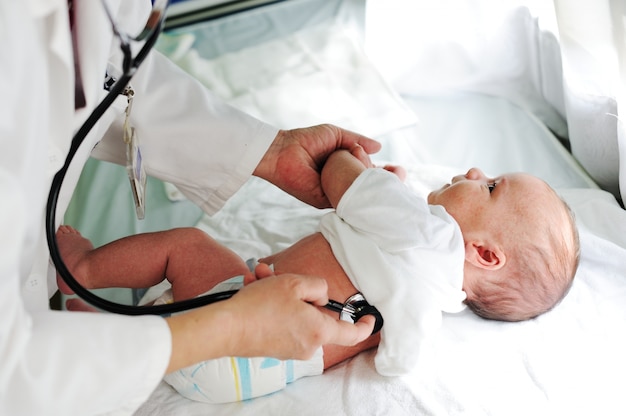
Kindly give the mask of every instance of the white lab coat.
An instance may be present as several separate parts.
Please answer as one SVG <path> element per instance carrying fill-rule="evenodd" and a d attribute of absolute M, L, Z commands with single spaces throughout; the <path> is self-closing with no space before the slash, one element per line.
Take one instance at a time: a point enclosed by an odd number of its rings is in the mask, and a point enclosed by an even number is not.
<path fill-rule="evenodd" d="M 0 415 L 60 415 L 131 414 L 148 396 L 160 380 L 168 363 L 171 347 L 170 333 L 164 320 L 158 317 L 131 317 L 49 311 L 48 298 L 56 291 L 55 274 L 50 265 L 44 229 L 46 200 L 53 175 L 62 165 L 73 134 L 103 96 L 102 84 L 110 53 L 116 54 L 118 49 L 100 2 L 91 0 L 75 0 L 80 65 L 88 108 L 74 111 L 74 71 L 66 0 L 0 0 L 0 174 L 0 190 L 3 200 L 0 218 L 0 237 L 3 241 L 0 257 Z M 186 194 L 209 212 L 217 209 L 249 176 L 278 130 L 222 104 L 157 53 L 146 60 L 132 82 L 136 95 L 133 111 L 133 122 L 143 142 L 143 156 L 149 174 L 178 183 Z M 94 145 L 103 137 L 93 154 L 108 160 L 125 163 L 120 128 L 126 98 L 120 97 L 92 131 L 79 151 L 67 176 L 58 205 L 57 222 L 61 221 L 82 167 Z M 121 27 L 134 34 L 145 21 L 149 6 L 149 0 L 107 0 Z"/>

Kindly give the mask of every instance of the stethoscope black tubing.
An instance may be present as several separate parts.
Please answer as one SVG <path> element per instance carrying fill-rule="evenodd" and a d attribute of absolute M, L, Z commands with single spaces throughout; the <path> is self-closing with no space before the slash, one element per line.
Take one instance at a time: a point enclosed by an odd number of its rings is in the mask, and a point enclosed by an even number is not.
<path fill-rule="evenodd" d="M 56 239 L 56 212 L 58 200 L 62 184 L 71 163 L 78 149 L 95 124 L 127 86 L 136 70 L 156 41 L 157 36 L 151 36 L 135 58 L 133 68 L 125 61 L 124 74 L 110 87 L 109 92 L 89 116 L 73 137 L 69 151 L 63 166 L 55 175 L 52 182 L 46 208 L 46 235 L 51 258 L 59 274 L 75 294 L 96 308 L 109 312 L 126 315 L 167 315 L 195 308 L 228 299 L 235 294 L 237 290 L 221 292 L 164 305 L 134 306 L 113 302 L 98 296 L 81 285 L 73 276 L 63 261 Z"/>
<path fill-rule="evenodd" d="M 164 305 L 134 306 L 113 302 L 96 295 L 81 285 L 74 277 L 64 263 L 57 244 L 55 224 L 56 220 L 56 210 L 61 187 L 72 160 L 80 146 L 91 129 L 120 93 L 124 90 L 133 75 L 124 75 L 117 80 L 101 103 L 97 106 L 77 132 L 73 139 L 63 167 L 56 173 L 53 179 L 47 203 L 46 228 L 46 233 L 50 254 L 57 271 L 70 288 L 81 298 L 96 308 L 113 313 L 128 315 L 142 315 L 146 314 L 165 315 L 183 311 L 230 298 L 237 292 L 236 290 L 217 293 Z"/>

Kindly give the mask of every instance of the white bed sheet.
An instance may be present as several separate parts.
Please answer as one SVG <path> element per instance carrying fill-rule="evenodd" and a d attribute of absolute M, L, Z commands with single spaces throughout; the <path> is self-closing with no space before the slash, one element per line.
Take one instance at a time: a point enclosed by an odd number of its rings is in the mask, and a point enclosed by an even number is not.
<path fill-rule="evenodd" d="M 410 169 L 409 182 L 416 175 L 429 175 L 433 183 L 448 179 L 449 174 L 476 165 L 491 173 L 515 170 L 524 170 L 542 177 L 559 190 L 575 211 L 581 235 L 582 255 L 580 267 L 571 291 L 558 307 L 537 319 L 515 324 L 482 320 L 469 312 L 445 316 L 442 331 L 422 357 L 415 371 L 406 377 L 384 378 L 375 372 L 372 351 L 361 354 L 317 376 L 299 380 L 273 395 L 239 403 L 212 405 L 188 401 L 163 382 L 136 414 L 141 416 L 180 415 L 317 415 L 321 414 L 368 415 L 489 415 L 624 414 L 621 397 L 626 388 L 626 213 L 619 207 L 611 195 L 598 189 L 546 128 L 533 116 L 502 98 L 466 93 L 454 93 L 431 97 L 405 97 L 401 101 L 382 80 L 368 86 L 372 99 L 380 98 L 402 116 L 376 125 L 385 149 L 376 159 L 400 162 Z M 282 248 L 314 230 L 321 212 L 304 205 L 263 181 L 254 178 L 213 217 L 203 217 L 198 226 L 239 253 L 243 258 L 263 256 Z M 253 108 L 254 100 L 242 100 L 258 117 L 276 121 L 276 117 L 294 124 L 328 121 L 314 119 L 315 107 L 330 103 L 312 100 L 306 120 L 293 111 L 287 94 L 278 94 L 270 109 L 261 105 Z M 407 108 L 411 108 L 421 121 L 409 127 L 405 126 Z M 330 41 L 329 45 L 351 48 L 347 43 Z M 333 108 L 341 125 L 342 108 Z M 369 109 L 370 102 L 349 114 L 359 114 L 360 109 Z M 335 68 L 324 76 L 333 80 Z M 358 121 L 347 126 L 360 130 Z M 343 51 L 359 55 L 360 51 L 351 49 Z M 328 83 L 327 88 L 338 88 L 336 83 Z M 266 87 L 275 91 L 277 84 Z"/>
<path fill-rule="evenodd" d="M 468 312 L 444 317 L 442 331 L 432 350 L 427 353 L 411 375 L 399 378 L 384 378 L 374 371 L 373 352 L 364 353 L 327 371 L 321 376 L 301 379 L 276 394 L 246 402 L 214 406 L 187 400 L 163 383 L 137 414 L 142 415 L 248 415 L 271 414 L 281 415 L 358 414 L 405 415 L 452 415 L 456 414 L 489 415 L 621 414 L 622 397 L 625 386 L 626 352 L 626 238 L 626 213 L 603 191 L 587 189 L 570 189 L 563 193 L 576 212 L 581 232 L 582 254 L 580 269 L 570 293 L 556 309 L 535 320 L 514 324 L 485 321 Z M 237 250 L 243 257 L 263 255 L 281 248 L 314 229 L 320 212 L 303 205 L 260 180 L 251 180 L 223 211 L 211 218 L 205 217 L 198 226 Z M 440 172 L 444 169 L 429 167 L 428 172 Z"/>

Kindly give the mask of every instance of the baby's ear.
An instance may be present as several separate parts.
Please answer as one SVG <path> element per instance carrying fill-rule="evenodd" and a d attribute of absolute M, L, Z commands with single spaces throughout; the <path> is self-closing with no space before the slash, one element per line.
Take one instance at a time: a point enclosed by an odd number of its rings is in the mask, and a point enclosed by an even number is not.
<path fill-rule="evenodd" d="M 470 241 L 465 244 L 465 260 L 476 267 L 486 270 L 494 271 L 503 267 L 506 262 L 506 256 L 503 250 L 498 245 L 491 245 L 484 242 Z"/>

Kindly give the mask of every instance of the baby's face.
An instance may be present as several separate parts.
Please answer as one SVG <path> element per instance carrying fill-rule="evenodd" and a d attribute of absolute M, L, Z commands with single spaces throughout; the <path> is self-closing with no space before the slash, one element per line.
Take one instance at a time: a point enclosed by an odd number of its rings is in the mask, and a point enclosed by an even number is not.
<path fill-rule="evenodd" d="M 532 224 L 538 215 L 543 215 L 547 212 L 554 212 L 553 205 L 560 203 L 547 184 L 534 176 L 522 173 L 507 174 L 493 178 L 487 177 L 483 172 L 476 168 L 472 168 L 464 175 L 455 176 L 450 183 L 430 193 L 428 197 L 428 203 L 432 205 L 442 205 L 455 219 L 459 225 L 464 235 L 470 232 L 496 230 L 513 238 L 518 233 L 524 232 L 524 228 Z"/>

